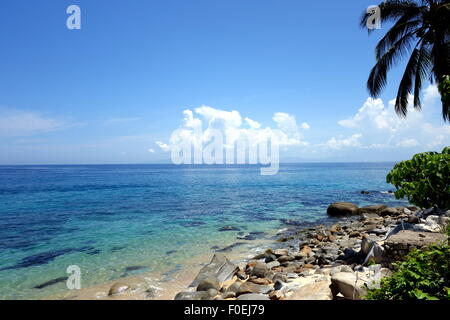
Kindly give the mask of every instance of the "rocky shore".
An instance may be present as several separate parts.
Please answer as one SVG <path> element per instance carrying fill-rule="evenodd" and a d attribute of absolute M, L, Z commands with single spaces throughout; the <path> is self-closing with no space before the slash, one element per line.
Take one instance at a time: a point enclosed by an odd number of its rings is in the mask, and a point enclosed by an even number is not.
<path fill-rule="evenodd" d="M 442 233 L 443 227 L 450 222 L 450 212 L 432 208 L 424 210 L 413 206 L 405 207 L 388 207 L 383 204 L 359 208 L 355 203 L 339 202 L 329 205 L 327 212 L 329 216 L 338 218 L 338 223 L 307 228 L 292 226 L 278 235 L 278 239 L 274 246 L 244 262 L 234 265 L 223 253 L 216 253 L 209 264 L 205 265 L 188 288 L 175 296 L 175 300 L 322 300 L 345 299 L 357 300 L 363 298 L 369 288 L 378 287 L 382 278 L 392 274 L 393 262 L 401 260 L 412 248 L 423 248 L 435 243 L 448 241 L 447 236 Z"/>

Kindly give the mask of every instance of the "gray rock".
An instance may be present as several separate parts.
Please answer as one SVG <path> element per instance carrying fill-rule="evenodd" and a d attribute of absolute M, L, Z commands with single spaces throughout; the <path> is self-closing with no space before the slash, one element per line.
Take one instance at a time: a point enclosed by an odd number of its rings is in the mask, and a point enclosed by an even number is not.
<path fill-rule="evenodd" d="M 401 247 L 405 249 L 412 246 L 419 248 L 431 245 L 432 244 L 444 243 L 448 241 L 448 237 L 444 234 L 439 233 L 423 232 L 416 232 L 408 230 L 403 230 L 394 235 L 390 237 L 385 241 L 385 245 L 392 247 Z"/>
<path fill-rule="evenodd" d="M 261 277 L 262 278 L 266 277 L 269 272 L 269 269 L 266 264 L 263 263 L 258 261 L 255 265 L 251 270 L 250 273 L 251 276 Z"/>
<path fill-rule="evenodd" d="M 330 278 L 332 283 L 331 288 L 333 292 L 333 297 L 340 293 L 347 299 L 354 300 L 359 300 L 367 294 L 367 290 L 364 286 L 365 282 L 357 278 L 357 276 L 352 273 L 343 272 L 335 274 Z"/>
<path fill-rule="evenodd" d="M 220 284 L 216 277 L 210 277 L 200 281 L 197 287 L 197 291 L 207 291 L 210 289 L 220 290 Z"/>
<path fill-rule="evenodd" d="M 191 283 L 190 287 L 197 287 L 202 280 L 210 278 L 216 278 L 220 282 L 224 282 L 231 279 L 238 270 L 237 266 L 232 263 L 222 254 L 218 254 L 216 253 L 209 264 L 204 266 L 200 271 L 195 280 Z"/>
<path fill-rule="evenodd" d="M 336 202 L 332 204 L 327 208 L 327 214 L 331 216 L 338 216 L 353 215 L 357 214 L 358 206 L 355 204 L 348 202 Z"/>

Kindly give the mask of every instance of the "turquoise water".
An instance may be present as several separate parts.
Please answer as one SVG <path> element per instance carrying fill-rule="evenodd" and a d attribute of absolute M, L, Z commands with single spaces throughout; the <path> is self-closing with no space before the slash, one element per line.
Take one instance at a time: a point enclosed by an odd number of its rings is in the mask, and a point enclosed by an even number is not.
<path fill-rule="evenodd" d="M 285 227 L 282 219 L 290 219 L 306 224 L 327 219 L 325 208 L 334 201 L 351 201 L 360 205 L 382 203 L 393 205 L 405 204 L 384 191 L 393 189 L 385 183 L 385 175 L 392 167 L 393 163 L 349 164 L 291 164 L 281 165 L 279 173 L 274 176 L 260 176 L 258 167 L 183 167 L 171 165 L 97 165 L 49 166 L 0 166 L 0 299 L 37 298 L 65 290 L 64 282 L 38 289 L 33 287 L 55 278 L 66 276 L 66 268 L 70 265 L 79 265 L 83 275 L 83 287 L 134 274 L 127 266 L 146 266 L 143 270 L 162 273 L 182 269 L 184 261 L 197 255 L 237 242 L 237 236 L 251 232 L 269 232 Z M 223 232 L 218 230 L 225 226 L 234 226 L 240 230 Z M 374 191 L 369 195 L 361 195 L 360 190 Z"/>

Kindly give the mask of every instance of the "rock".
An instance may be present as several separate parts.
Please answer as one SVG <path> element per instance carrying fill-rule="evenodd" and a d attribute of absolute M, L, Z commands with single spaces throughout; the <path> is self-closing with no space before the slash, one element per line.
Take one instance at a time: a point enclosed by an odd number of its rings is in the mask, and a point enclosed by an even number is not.
<path fill-rule="evenodd" d="M 274 255 L 278 257 L 283 256 L 288 256 L 289 254 L 288 250 L 286 249 L 278 249 L 274 251 Z"/>
<path fill-rule="evenodd" d="M 131 289 L 129 285 L 124 283 L 119 282 L 114 284 L 113 284 L 110 289 L 108 293 L 109 296 L 116 295 L 114 294 L 119 294 L 127 291 Z"/>
<path fill-rule="evenodd" d="M 358 206 L 352 203 L 348 202 L 335 202 L 329 206 L 327 210 L 327 214 L 331 216 L 338 216 L 353 215 L 357 214 Z"/>
<path fill-rule="evenodd" d="M 338 224 L 334 224 L 336 225 L 332 225 L 329 230 L 331 231 L 329 232 L 336 233 L 340 232 L 342 231 L 342 227 Z"/>
<path fill-rule="evenodd" d="M 209 296 L 209 297 L 213 298 L 219 295 L 219 291 L 215 289 L 209 288 L 211 289 L 206 290 L 206 291 Z"/>
<path fill-rule="evenodd" d="M 344 272 L 339 273 L 335 274 L 331 277 L 331 283 L 332 283 L 331 287 L 334 297 L 340 292 L 346 299 L 355 300 L 359 300 L 367 294 L 367 291 L 364 286 L 365 282 L 361 280 L 357 279 L 356 275 L 352 273 Z"/>
<path fill-rule="evenodd" d="M 446 225 L 450 224 L 450 219 L 449 217 L 433 215 L 431 215 L 426 218 L 425 222 L 426 226 L 430 231 L 439 232 L 443 231 Z"/>
<path fill-rule="evenodd" d="M 235 292 L 230 291 L 228 292 L 223 293 L 222 298 L 224 299 L 228 299 L 235 298 L 236 296 Z"/>
<path fill-rule="evenodd" d="M 251 268 L 250 273 L 251 276 L 257 276 L 255 277 L 265 278 L 269 272 L 269 269 L 266 264 L 263 263 L 258 261 L 259 262 L 256 262 L 254 266 Z"/>
<path fill-rule="evenodd" d="M 244 282 L 239 288 L 236 295 L 238 296 L 244 294 L 253 293 L 262 294 L 266 294 L 273 290 L 275 286 L 269 285 L 261 285 L 255 284 L 251 282 Z"/>
<path fill-rule="evenodd" d="M 386 207 L 386 208 L 380 211 L 379 214 L 379 215 L 383 217 L 386 216 L 396 216 L 398 214 L 398 210 L 395 208 L 390 207 Z"/>
<path fill-rule="evenodd" d="M 414 247 L 419 248 L 428 246 L 432 244 L 447 242 L 448 237 L 444 234 L 439 233 L 423 232 L 416 232 L 408 230 L 403 230 L 394 235 L 390 236 L 385 242 L 385 246 L 396 248 L 405 249 L 409 247 Z"/>
<path fill-rule="evenodd" d="M 300 250 L 299 254 L 304 257 L 308 257 L 312 255 L 312 249 L 308 246 L 303 246 Z"/>
<path fill-rule="evenodd" d="M 269 297 L 270 300 L 279 300 L 283 298 L 283 294 L 278 290 L 277 290 L 270 292 Z"/>
<path fill-rule="evenodd" d="M 362 240 L 360 253 L 365 257 L 363 264 L 367 264 L 368 262 L 381 263 L 383 258 L 383 248 L 376 242 L 372 240 L 366 238 Z"/>
<path fill-rule="evenodd" d="M 238 297 L 237 300 L 253 300 L 257 301 L 270 300 L 266 295 L 260 294 L 243 294 Z"/>
<path fill-rule="evenodd" d="M 368 191 L 363 191 L 365 190 L 361 191 L 361 194 L 367 195 L 371 193 Z"/>
<path fill-rule="evenodd" d="M 275 254 L 273 250 L 274 249 L 268 248 L 270 249 L 267 249 L 264 253 L 256 255 L 253 259 L 256 260 L 258 260 L 266 258 L 275 256 Z"/>
<path fill-rule="evenodd" d="M 174 299 L 175 300 L 210 300 L 211 297 L 209 295 L 206 291 L 198 291 L 196 292 L 181 292 L 176 295 Z"/>
<path fill-rule="evenodd" d="M 238 270 L 237 266 L 232 263 L 222 254 L 215 253 L 210 263 L 204 266 L 200 271 L 195 280 L 191 283 L 190 287 L 197 287 L 202 280 L 210 278 L 215 278 L 220 282 L 224 282 L 231 279 Z"/>
<path fill-rule="evenodd" d="M 415 216 L 416 215 L 411 215 L 410 217 L 409 215 L 407 222 L 412 224 L 416 224 L 419 223 L 419 217 Z"/>
<path fill-rule="evenodd" d="M 266 264 L 266 265 L 268 269 L 270 269 L 280 266 L 280 262 L 276 261 L 273 261 Z"/>
<path fill-rule="evenodd" d="M 277 260 L 281 263 L 290 262 L 288 261 L 293 261 L 295 258 L 292 256 L 280 256 Z"/>
<path fill-rule="evenodd" d="M 212 277 L 210 277 L 200 281 L 197 287 L 197 291 L 206 291 L 210 289 L 220 290 L 220 286 L 221 287 L 219 282 L 216 278 Z"/>
<path fill-rule="evenodd" d="M 272 283 L 269 279 L 265 278 L 258 278 L 254 279 L 251 279 L 248 281 L 258 285 L 270 285 Z"/>
<path fill-rule="evenodd" d="M 237 281 L 235 282 L 226 288 L 225 292 L 232 292 L 236 294 L 239 290 L 240 286 L 245 282 L 239 281 Z"/>
<path fill-rule="evenodd" d="M 386 237 L 386 239 L 387 239 L 403 230 L 408 230 L 418 232 L 428 232 L 424 228 L 418 225 L 414 225 L 406 222 L 407 223 L 402 222 L 390 231 Z"/>
<path fill-rule="evenodd" d="M 333 296 L 330 287 L 330 281 L 319 281 L 317 282 L 312 282 L 305 285 L 294 291 L 286 300 L 332 300 Z"/>
<path fill-rule="evenodd" d="M 342 272 L 353 273 L 353 270 L 347 265 L 341 265 L 343 266 L 339 266 L 332 268 L 330 272 L 330 276 L 332 276 L 338 273 Z"/>
<path fill-rule="evenodd" d="M 374 213 L 378 214 L 383 210 L 387 208 L 387 206 L 385 205 L 380 205 L 382 204 L 378 205 L 366 206 L 358 209 L 358 214 L 367 213 Z"/>

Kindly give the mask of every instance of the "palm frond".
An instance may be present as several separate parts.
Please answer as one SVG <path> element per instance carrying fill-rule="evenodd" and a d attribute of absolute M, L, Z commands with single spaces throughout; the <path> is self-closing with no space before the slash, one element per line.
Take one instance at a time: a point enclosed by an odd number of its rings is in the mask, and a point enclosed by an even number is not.
<path fill-rule="evenodd" d="M 373 97 L 377 97 L 382 90 L 386 84 L 387 73 L 391 69 L 392 65 L 407 54 L 411 48 L 412 41 L 414 40 L 414 36 L 412 32 L 399 39 L 381 58 L 380 58 L 372 69 L 367 83 L 367 87 L 370 93 Z"/>
<path fill-rule="evenodd" d="M 417 69 L 418 60 L 419 56 L 419 49 L 415 48 L 412 53 L 407 65 L 401 81 L 399 87 L 395 104 L 395 110 L 398 115 L 405 117 L 407 113 L 409 95 L 412 93 L 413 82 L 415 78 L 415 72 Z"/>

